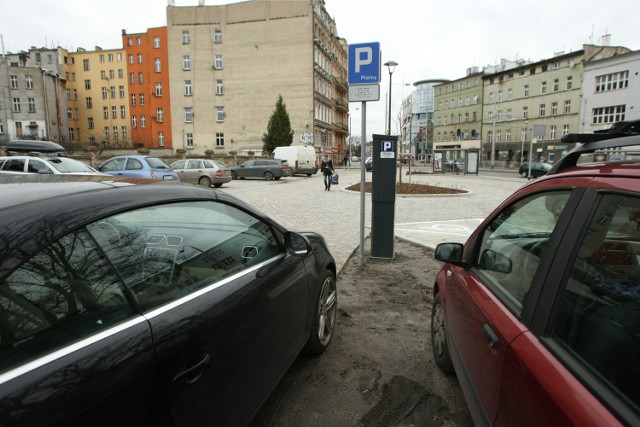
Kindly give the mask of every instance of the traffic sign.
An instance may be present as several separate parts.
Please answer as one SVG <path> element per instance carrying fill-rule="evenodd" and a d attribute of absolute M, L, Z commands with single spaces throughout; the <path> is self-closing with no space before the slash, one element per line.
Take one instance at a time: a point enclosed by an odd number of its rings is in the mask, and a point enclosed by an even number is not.
<path fill-rule="evenodd" d="M 348 98 L 350 102 L 363 101 L 363 102 L 370 101 L 378 101 L 380 98 L 380 88 L 379 84 L 370 84 L 366 85 L 350 85 L 348 89 Z"/>
<path fill-rule="evenodd" d="M 375 84 L 380 83 L 381 71 L 381 61 L 380 46 L 379 42 L 372 42 L 370 43 L 362 43 L 349 45 L 349 62 L 348 66 L 349 72 L 348 79 L 349 85 L 354 85 Z"/>

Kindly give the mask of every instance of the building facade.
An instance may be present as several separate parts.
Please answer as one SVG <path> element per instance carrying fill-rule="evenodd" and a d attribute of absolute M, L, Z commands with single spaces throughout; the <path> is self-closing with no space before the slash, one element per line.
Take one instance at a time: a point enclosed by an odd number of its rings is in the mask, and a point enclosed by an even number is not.
<path fill-rule="evenodd" d="M 334 22 L 324 10 L 324 0 L 282 1 L 253 0 L 229 5 L 176 7 L 170 4 L 167 9 L 167 33 L 169 57 L 173 146 L 198 153 L 210 150 L 221 152 L 262 151 L 262 138 L 279 96 L 283 97 L 294 133 L 293 144 L 313 144 L 318 151 L 337 152 L 346 145 L 348 110 L 346 80 L 346 43 L 338 39 Z M 185 90 L 190 83 L 190 94 Z"/>
<path fill-rule="evenodd" d="M 127 96 L 129 108 L 131 131 L 131 142 L 135 148 L 172 148 L 171 115 L 168 42 L 167 37 L 167 27 L 149 28 L 146 33 L 128 34 L 123 29 L 122 36 L 123 45 L 127 66 Z M 192 81 L 186 80 L 183 87 L 184 96 L 192 96 Z"/>
<path fill-rule="evenodd" d="M 586 63 L 584 67 L 583 90 L 584 97 L 580 120 L 581 132 L 590 132 L 609 128 L 614 122 L 626 120 L 640 120 L 640 51 L 634 51 L 628 53 Z"/>

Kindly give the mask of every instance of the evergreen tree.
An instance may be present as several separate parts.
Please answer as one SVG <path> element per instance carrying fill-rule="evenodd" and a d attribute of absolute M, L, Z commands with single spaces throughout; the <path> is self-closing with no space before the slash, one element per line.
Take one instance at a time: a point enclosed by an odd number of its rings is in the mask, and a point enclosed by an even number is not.
<path fill-rule="evenodd" d="M 279 95 L 275 110 L 269 120 L 267 131 L 263 136 L 263 152 L 270 154 L 277 146 L 289 146 L 292 144 L 294 132 L 291 128 L 290 119 L 281 95 Z"/>

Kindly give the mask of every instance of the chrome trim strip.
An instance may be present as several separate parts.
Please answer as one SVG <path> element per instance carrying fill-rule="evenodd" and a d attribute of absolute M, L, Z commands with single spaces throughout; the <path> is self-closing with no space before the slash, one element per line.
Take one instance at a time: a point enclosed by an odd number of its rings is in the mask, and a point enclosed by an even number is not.
<path fill-rule="evenodd" d="M 4 373 L 0 375 L 0 385 L 12 380 L 29 372 L 44 366 L 56 360 L 69 355 L 81 349 L 89 346 L 141 323 L 145 323 L 146 319 L 141 315 L 138 316 L 91 336 L 76 342 L 32 361 Z"/>

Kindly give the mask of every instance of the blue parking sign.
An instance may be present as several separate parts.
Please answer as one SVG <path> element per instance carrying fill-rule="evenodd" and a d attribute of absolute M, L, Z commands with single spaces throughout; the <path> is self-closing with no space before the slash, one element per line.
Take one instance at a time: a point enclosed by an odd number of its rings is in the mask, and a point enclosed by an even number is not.
<path fill-rule="evenodd" d="M 350 85 L 359 85 L 380 83 L 381 68 L 380 57 L 380 46 L 379 42 L 374 42 L 370 43 L 365 43 L 349 45 L 349 61 L 348 68 L 349 72 L 348 81 Z"/>

